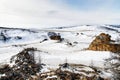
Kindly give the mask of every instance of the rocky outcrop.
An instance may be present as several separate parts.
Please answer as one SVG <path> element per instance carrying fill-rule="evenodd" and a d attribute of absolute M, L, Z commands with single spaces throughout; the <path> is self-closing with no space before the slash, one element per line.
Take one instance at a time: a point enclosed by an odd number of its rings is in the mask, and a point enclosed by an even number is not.
<path fill-rule="evenodd" d="M 9 65 L 7 64 L 3 65 L 0 65 L 0 74 L 4 74 L 6 72 L 11 71 L 11 69 Z"/>
<path fill-rule="evenodd" d="M 61 40 L 61 37 L 59 33 L 58 34 L 54 32 L 48 32 L 48 35 L 51 40 Z"/>
<path fill-rule="evenodd" d="M 111 40 L 111 36 L 108 34 L 102 33 L 96 37 L 91 43 L 89 46 L 88 50 L 101 51 L 106 51 L 117 52 L 115 53 L 120 52 L 120 44 L 115 44 L 113 40 Z"/>
<path fill-rule="evenodd" d="M 0 68 L 0 72 L 1 74 L 5 74 L 5 76 L 2 76 L 0 79 L 1 80 L 25 80 L 29 78 L 30 77 L 32 76 L 30 75 L 36 75 L 36 73 L 39 73 L 41 68 L 42 68 L 41 64 L 37 64 L 34 59 L 34 51 L 36 51 L 36 49 L 34 48 L 29 48 L 25 49 L 16 55 L 12 57 L 10 62 L 13 63 L 13 66 L 9 67 L 9 65 L 4 65 L 4 66 Z"/>
<path fill-rule="evenodd" d="M 2 76 L 0 79 L 1 80 L 112 80 L 108 77 L 101 77 L 102 71 L 101 71 L 97 68 L 96 67 L 92 67 L 84 65 L 78 64 L 71 64 L 65 63 L 61 65 L 60 66 L 60 67 L 54 70 L 51 70 L 47 72 L 43 72 L 37 73 L 33 75 L 28 74 L 22 71 L 21 72 L 21 68 L 20 70 L 15 69 L 14 71 L 14 68 L 9 69 L 9 67 L 7 66 L 3 66 L 3 69 L 8 70 L 4 68 L 8 68 L 9 70 L 10 71 L 6 72 L 5 73 L 6 76 Z M 24 71 L 28 71 L 28 72 L 30 71 L 26 70 Z"/>
<path fill-rule="evenodd" d="M 5 31 L 4 31 L 0 33 L 0 40 L 1 40 L 5 42 L 10 39 L 12 38 L 8 36 Z"/>
<path fill-rule="evenodd" d="M 0 80 L 112 80 L 108 78 L 101 77 L 100 74 L 102 74 L 102 70 L 97 69 L 99 68 L 93 67 L 92 67 L 80 64 L 68 64 L 67 62 L 58 66 L 60 67 L 56 69 L 50 69 L 50 67 L 47 68 L 48 69 L 47 72 L 42 71 L 41 69 L 44 69 L 44 66 L 45 65 L 38 63 L 40 64 L 36 63 L 36 62 L 34 58 L 34 52 L 38 50 L 34 48 L 28 48 L 26 49 L 25 49 L 17 54 L 11 58 L 11 63 L 13 64 L 12 66 L 5 64 L 7 65 L 4 65 L 0 66 L 0 74 L 4 74 L 4 76 L 2 76 L 1 75 Z M 46 70 L 46 67 L 45 69 Z"/>
<path fill-rule="evenodd" d="M 79 64 L 75 65 L 77 64 L 73 64 L 63 63 L 65 64 L 61 64 L 59 68 L 57 70 L 44 73 L 41 73 L 39 76 L 41 77 L 38 77 L 42 80 L 110 80 L 112 79 L 101 77 L 100 75 L 100 71 L 96 71 L 99 69 L 95 68 L 94 68 L 87 66 Z"/>

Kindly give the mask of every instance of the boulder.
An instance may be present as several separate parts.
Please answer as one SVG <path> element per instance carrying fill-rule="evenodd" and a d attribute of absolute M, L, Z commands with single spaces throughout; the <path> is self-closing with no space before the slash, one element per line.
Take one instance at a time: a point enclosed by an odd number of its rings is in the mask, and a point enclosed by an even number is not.
<path fill-rule="evenodd" d="M 52 32 L 48 32 L 48 35 L 51 40 L 61 40 L 61 37 L 59 33 Z"/>
<path fill-rule="evenodd" d="M 101 33 L 100 35 L 96 36 L 96 37 L 91 43 L 89 46 L 88 50 L 101 51 L 106 51 L 117 52 L 115 53 L 120 52 L 120 44 L 116 44 L 115 45 L 114 40 L 111 40 L 111 36 L 109 34 Z"/>

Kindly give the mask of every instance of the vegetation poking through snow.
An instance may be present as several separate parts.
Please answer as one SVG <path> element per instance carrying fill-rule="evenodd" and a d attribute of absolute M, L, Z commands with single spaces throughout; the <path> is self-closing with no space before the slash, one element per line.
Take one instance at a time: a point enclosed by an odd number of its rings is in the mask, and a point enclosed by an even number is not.
<path fill-rule="evenodd" d="M 112 57 L 108 59 L 106 59 L 106 65 L 105 66 L 106 70 L 111 71 L 113 80 L 120 80 L 120 53 L 112 55 Z"/>
<path fill-rule="evenodd" d="M 11 58 L 11 63 L 13 63 L 13 65 L 11 67 L 7 66 L 7 65 L 0 69 L 2 71 L 0 71 L 3 75 L 4 72 L 5 76 L 1 77 L 1 79 L 0 80 L 10 80 L 8 79 L 12 80 L 16 80 L 21 79 L 19 80 L 24 80 L 28 79 L 31 75 L 36 75 L 34 74 L 39 73 L 42 68 L 42 66 L 40 62 L 39 64 L 37 63 L 36 62 L 34 58 L 34 51 L 36 51 L 36 49 L 34 48 L 29 48 L 25 49 L 16 55 Z"/>

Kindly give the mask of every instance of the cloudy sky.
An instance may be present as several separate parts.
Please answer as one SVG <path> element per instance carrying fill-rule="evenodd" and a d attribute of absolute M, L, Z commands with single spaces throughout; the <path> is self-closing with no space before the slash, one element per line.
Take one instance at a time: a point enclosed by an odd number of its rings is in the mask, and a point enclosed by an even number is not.
<path fill-rule="evenodd" d="M 17 27 L 24 27 L 29 28 L 34 27 L 38 28 L 54 26 L 66 26 L 71 25 L 90 24 L 119 24 L 120 18 L 120 0 L 0 0 L 0 26 Z"/>

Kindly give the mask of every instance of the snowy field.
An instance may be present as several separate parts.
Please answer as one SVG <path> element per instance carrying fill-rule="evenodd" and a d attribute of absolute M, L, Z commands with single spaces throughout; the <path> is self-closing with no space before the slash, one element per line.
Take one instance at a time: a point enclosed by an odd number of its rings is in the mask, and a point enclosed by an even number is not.
<path fill-rule="evenodd" d="M 6 41 L 7 42 L 0 41 L 0 64 L 9 63 L 11 57 L 16 54 L 23 50 L 25 48 L 34 47 L 41 51 L 35 53 L 35 57 L 36 61 L 41 57 L 42 63 L 44 63 L 50 66 L 57 66 L 60 64 L 65 63 L 66 59 L 68 63 L 80 64 L 91 65 L 93 62 L 93 65 L 99 67 L 103 67 L 104 65 L 105 59 L 106 59 L 110 58 L 113 53 L 105 51 L 92 51 L 86 50 L 86 49 L 95 37 L 101 33 L 105 33 L 110 34 L 112 39 L 117 41 L 120 36 L 119 33 L 120 29 L 119 27 L 115 27 L 107 25 L 103 25 L 99 26 L 100 25 L 95 26 L 91 26 L 83 25 L 84 26 L 66 27 L 55 28 L 39 29 L 24 30 L 16 29 L 7 29 L 6 34 L 7 36 L 11 37 L 10 40 Z M 64 40 L 61 42 L 53 40 L 50 40 L 47 34 L 49 32 L 53 32 L 60 33 L 61 36 Z M 14 37 L 19 36 L 21 37 L 21 39 L 17 39 Z M 6 29 L 0 29 L 0 32 L 4 31 Z M 46 41 L 42 41 L 45 39 L 47 39 Z M 71 45 L 67 44 L 69 43 L 73 44 Z"/>

